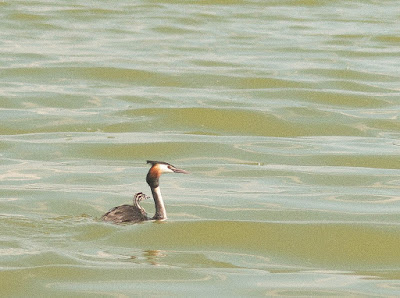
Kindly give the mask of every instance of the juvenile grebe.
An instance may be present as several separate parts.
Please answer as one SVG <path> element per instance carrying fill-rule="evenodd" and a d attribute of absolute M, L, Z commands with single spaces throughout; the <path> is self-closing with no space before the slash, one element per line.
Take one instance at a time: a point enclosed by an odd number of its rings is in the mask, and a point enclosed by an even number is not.
<path fill-rule="evenodd" d="M 115 223 L 130 222 L 139 222 L 147 220 L 162 220 L 167 219 L 167 216 L 159 185 L 159 177 L 164 173 L 181 173 L 188 174 L 187 171 L 177 168 L 172 165 L 165 162 L 153 161 L 148 160 L 147 163 L 151 164 L 151 167 L 146 177 L 146 181 L 150 187 L 155 204 L 155 213 L 153 217 L 148 217 L 146 211 L 139 205 L 140 201 L 147 198 L 145 194 L 141 193 L 136 193 L 134 197 L 134 205 L 123 205 L 115 207 L 102 216 L 102 221 L 110 221 Z"/>

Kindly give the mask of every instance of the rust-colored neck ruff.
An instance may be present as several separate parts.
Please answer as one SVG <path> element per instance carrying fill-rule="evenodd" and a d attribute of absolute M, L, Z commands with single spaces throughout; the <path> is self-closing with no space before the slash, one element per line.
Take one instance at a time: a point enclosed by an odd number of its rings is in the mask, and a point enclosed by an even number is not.
<path fill-rule="evenodd" d="M 147 175 L 146 180 L 146 181 L 152 189 L 155 188 L 157 188 L 159 185 L 159 178 L 161 175 L 161 171 L 159 166 L 157 165 L 155 165 L 151 167 Z"/>

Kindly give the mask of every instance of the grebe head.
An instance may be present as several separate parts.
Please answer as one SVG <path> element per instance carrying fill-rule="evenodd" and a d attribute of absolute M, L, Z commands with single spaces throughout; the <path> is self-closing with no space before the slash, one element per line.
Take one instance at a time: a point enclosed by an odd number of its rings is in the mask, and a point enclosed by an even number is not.
<path fill-rule="evenodd" d="M 143 215 L 147 216 L 147 214 L 145 210 L 141 207 L 139 203 L 143 200 L 145 200 L 149 198 L 149 197 L 144 194 L 145 193 L 139 192 L 134 195 L 133 203 L 134 207 L 136 207 Z"/>
<path fill-rule="evenodd" d="M 186 170 L 176 168 L 176 167 L 168 163 L 159 161 L 154 161 L 148 160 L 147 163 L 152 165 L 147 175 L 146 180 L 150 187 L 155 188 L 159 187 L 159 177 L 164 173 L 178 173 L 189 174 L 189 172 L 185 171 Z"/>
<path fill-rule="evenodd" d="M 144 194 L 145 193 L 140 192 L 139 193 L 135 193 L 134 198 L 134 205 L 139 205 L 139 203 L 143 200 L 145 200 L 149 198 L 149 197 Z"/>

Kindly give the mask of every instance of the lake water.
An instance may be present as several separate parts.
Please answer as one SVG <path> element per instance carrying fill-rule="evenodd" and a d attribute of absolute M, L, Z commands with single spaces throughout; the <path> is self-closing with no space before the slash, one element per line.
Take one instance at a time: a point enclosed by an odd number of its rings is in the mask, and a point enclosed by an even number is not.
<path fill-rule="evenodd" d="M 85 297 L 178 296 L 183 297 L 284 296 L 366 296 L 383 297 L 400 295 L 400 59 L 399 2 L 370 0 L 306 1 L 219 0 L 181 1 L 124 0 L 108 1 L 2 0 L 0 6 L 0 290 L 2 297 Z M 115 225 L 101 222 L 98 218 L 112 207 L 131 202 L 134 192 L 150 193 L 145 177 L 148 170 L 147 159 L 165 161 L 190 171 L 191 175 L 164 175 L 160 181 L 169 219 L 163 222 L 149 222 L 133 225 Z M 154 211 L 152 200 L 141 203 L 151 215 Z"/>

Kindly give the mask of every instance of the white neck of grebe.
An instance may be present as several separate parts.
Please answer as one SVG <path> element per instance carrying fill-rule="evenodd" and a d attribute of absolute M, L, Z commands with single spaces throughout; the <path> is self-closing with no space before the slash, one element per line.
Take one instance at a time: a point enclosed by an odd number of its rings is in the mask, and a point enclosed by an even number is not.
<path fill-rule="evenodd" d="M 152 219 L 161 220 L 167 219 L 166 208 L 165 210 L 164 202 L 161 195 L 160 188 L 161 187 L 157 187 L 155 188 L 151 188 L 152 193 L 155 204 L 155 214 Z"/>

